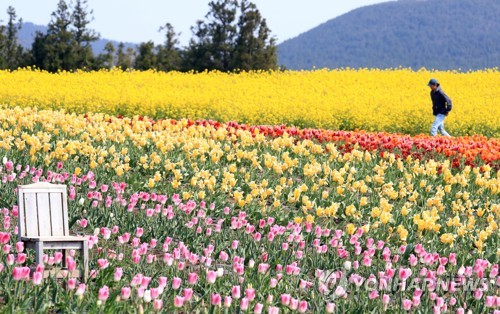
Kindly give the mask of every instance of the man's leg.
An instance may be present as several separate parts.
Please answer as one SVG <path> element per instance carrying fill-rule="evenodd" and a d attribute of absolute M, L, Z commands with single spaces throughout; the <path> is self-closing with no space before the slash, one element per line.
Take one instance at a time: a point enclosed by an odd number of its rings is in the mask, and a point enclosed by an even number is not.
<path fill-rule="evenodd" d="M 451 137 L 452 136 L 448 133 L 447 132 L 444 128 L 444 121 L 438 128 L 438 129 L 443 136 Z"/>
<path fill-rule="evenodd" d="M 447 133 L 444 127 L 444 123 L 446 116 L 441 114 L 439 114 L 436 116 L 436 120 L 439 117 L 440 122 L 438 126 L 438 129 L 440 133 L 444 136 L 450 137 L 450 134 Z"/>
<path fill-rule="evenodd" d="M 441 114 L 437 114 L 439 115 L 436 115 L 435 119 L 432 125 L 431 124 L 431 128 L 430 132 L 432 136 L 435 136 L 437 133 L 438 130 L 442 135 L 447 136 L 449 137 L 450 135 L 445 131 L 444 126 L 444 121 L 446 116 Z"/>
<path fill-rule="evenodd" d="M 438 129 L 442 123 L 442 118 L 441 120 L 440 115 L 436 115 L 435 119 L 431 126 L 430 131 L 431 136 L 436 136 L 437 134 Z"/>

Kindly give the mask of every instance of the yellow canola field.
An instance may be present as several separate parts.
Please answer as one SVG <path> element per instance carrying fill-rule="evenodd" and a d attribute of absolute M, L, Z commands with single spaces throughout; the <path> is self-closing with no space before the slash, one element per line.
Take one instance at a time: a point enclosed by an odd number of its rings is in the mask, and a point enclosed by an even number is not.
<path fill-rule="evenodd" d="M 74 73 L 62 72 L 54 74 L 35 70 L 25 69 L 12 72 L 0 71 L 0 104 L 8 106 L 35 107 L 42 109 L 64 109 L 71 113 L 100 112 L 116 115 L 144 115 L 156 118 L 170 118 L 211 119 L 223 122 L 234 121 L 250 124 L 280 124 L 329 129 L 381 131 L 416 134 L 427 133 L 433 119 L 427 82 L 433 77 L 440 81 L 444 90 L 452 98 L 454 107 L 446 121 L 446 128 L 453 135 L 464 135 L 481 134 L 497 138 L 500 133 L 500 72 L 497 68 L 467 73 L 401 69 L 386 70 L 370 69 L 352 69 L 301 71 L 233 73 L 210 72 L 192 73 L 140 71 L 124 72 L 118 70 Z"/>

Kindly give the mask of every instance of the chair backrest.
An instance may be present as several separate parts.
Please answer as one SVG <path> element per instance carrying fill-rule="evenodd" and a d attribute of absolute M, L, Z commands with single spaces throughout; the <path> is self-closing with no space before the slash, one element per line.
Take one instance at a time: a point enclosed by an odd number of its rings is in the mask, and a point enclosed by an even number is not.
<path fill-rule="evenodd" d="M 42 182 L 26 185 L 18 186 L 19 224 L 18 231 L 19 237 L 69 236 L 67 196 L 67 189 L 65 185 L 53 184 Z"/>

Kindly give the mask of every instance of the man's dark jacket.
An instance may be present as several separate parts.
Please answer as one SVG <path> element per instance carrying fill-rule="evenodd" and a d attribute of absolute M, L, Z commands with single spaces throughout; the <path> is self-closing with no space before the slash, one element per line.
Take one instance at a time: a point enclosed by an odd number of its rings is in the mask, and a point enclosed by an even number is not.
<path fill-rule="evenodd" d="M 441 114 L 446 115 L 448 114 L 452 107 L 452 102 L 450 98 L 446 95 L 439 85 L 438 85 L 437 89 L 433 91 L 431 91 L 430 95 L 432 100 L 433 106 L 433 115 Z"/>

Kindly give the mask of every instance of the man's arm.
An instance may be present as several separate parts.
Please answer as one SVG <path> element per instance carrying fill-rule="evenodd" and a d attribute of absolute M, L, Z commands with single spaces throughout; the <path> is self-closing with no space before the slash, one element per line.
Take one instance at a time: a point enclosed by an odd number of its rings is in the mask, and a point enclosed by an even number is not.
<path fill-rule="evenodd" d="M 452 106 L 452 102 L 450 98 L 442 91 L 440 93 L 444 103 L 444 105 L 446 112 L 448 112 L 450 111 Z"/>

